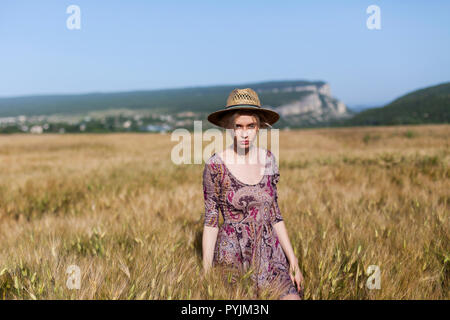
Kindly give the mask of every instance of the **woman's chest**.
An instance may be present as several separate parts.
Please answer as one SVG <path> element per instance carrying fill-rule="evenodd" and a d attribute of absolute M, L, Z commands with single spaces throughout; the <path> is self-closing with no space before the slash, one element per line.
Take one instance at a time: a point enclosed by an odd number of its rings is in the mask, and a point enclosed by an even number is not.
<path fill-rule="evenodd" d="M 255 206 L 270 205 L 274 200 L 274 191 L 270 180 L 270 176 L 265 175 L 258 184 L 253 185 L 249 185 L 241 183 L 232 177 L 226 177 L 223 182 L 222 187 L 222 202 L 229 207 L 241 210 L 247 209 L 251 206 Z"/>

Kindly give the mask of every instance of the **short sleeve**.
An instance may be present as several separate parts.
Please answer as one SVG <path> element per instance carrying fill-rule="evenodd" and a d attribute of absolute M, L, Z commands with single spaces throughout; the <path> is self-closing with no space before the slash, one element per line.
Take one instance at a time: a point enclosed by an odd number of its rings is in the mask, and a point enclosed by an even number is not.
<path fill-rule="evenodd" d="M 204 203 L 205 211 L 204 222 L 204 226 L 218 227 L 219 217 L 219 192 L 218 183 L 217 164 L 209 160 L 205 165 L 203 173 L 203 185 Z"/>
<path fill-rule="evenodd" d="M 271 170 L 272 168 L 271 175 L 271 183 L 273 191 L 273 199 L 272 207 L 271 222 L 272 226 L 277 223 L 281 221 L 283 221 L 283 219 L 281 215 L 281 211 L 279 207 L 278 200 L 277 184 L 279 181 L 280 174 L 279 173 L 278 165 L 277 165 L 275 156 L 271 153 Z"/>

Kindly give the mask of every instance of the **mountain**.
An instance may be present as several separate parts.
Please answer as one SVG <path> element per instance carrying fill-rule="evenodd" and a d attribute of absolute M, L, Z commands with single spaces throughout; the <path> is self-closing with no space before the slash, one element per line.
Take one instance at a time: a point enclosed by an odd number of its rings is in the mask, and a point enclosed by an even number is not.
<path fill-rule="evenodd" d="M 295 80 L 291 81 L 272 81 L 226 85 L 140 91 L 109 93 L 98 93 L 62 95 L 42 95 L 5 98 L 0 98 L 0 117 L 16 117 L 20 115 L 29 116 L 60 114 L 58 115 L 85 115 L 89 113 L 102 111 L 109 112 L 120 110 L 146 111 L 154 114 L 179 115 L 191 112 L 201 118 L 207 114 L 224 106 L 229 93 L 236 88 L 252 88 L 257 92 L 262 104 L 277 111 L 281 114 L 281 124 L 291 126 L 319 123 L 333 119 L 344 119 L 349 117 L 353 114 L 346 108 L 345 104 L 332 96 L 329 84 L 322 81 L 314 81 Z"/>
<path fill-rule="evenodd" d="M 362 111 L 350 119 L 336 122 L 342 125 L 346 126 L 363 125 L 390 125 L 405 124 L 440 123 L 450 123 L 450 82 L 437 85 L 417 90 L 400 97 L 383 107 L 370 109 Z"/>
<path fill-rule="evenodd" d="M 287 86 L 274 90 L 278 90 L 275 92 L 302 92 L 303 94 L 297 98 L 283 103 L 277 107 L 275 109 L 288 124 L 294 126 L 310 124 L 312 125 L 327 122 L 336 119 L 345 119 L 351 117 L 352 113 L 347 108 L 344 103 L 332 97 L 329 84 L 323 82 L 321 83 L 295 87 Z"/>

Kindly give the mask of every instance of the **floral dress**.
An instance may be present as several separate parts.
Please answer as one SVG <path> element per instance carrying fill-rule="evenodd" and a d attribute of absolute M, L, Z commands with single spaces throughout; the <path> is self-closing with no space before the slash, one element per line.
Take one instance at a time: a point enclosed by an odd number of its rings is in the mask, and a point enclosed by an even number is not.
<path fill-rule="evenodd" d="M 241 182 L 231 173 L 218 154 L 214 153 L 207 161 L 203 173 L 203 186 L 205 206 L 205 213 L 204 226 L 218 227 L 220 210 L 224 221 L 219 229 L 214 251 L 213 266 L 220 265 L 239 272 L 245 272 L 252 266 L 251 278 L 258 294 L 265 288 L 276 287 L 281 293 L 280 298 L 288 294 L 298 294 L 295 286 L 292 282 L 289 275 L 289 263 L 275 231 L 272 226 L 283 219 L 278 204 L 276 184 L 279 180 L 279 173 L 275 157 L 269 150 L 263 150 L 266 156 L 264 176 L 259 183 L 252 185 Z"/>

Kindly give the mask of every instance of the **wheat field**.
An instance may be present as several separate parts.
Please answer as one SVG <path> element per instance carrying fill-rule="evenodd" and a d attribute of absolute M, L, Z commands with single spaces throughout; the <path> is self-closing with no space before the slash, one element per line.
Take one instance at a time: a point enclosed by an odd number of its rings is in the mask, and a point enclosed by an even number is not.
<path fill-rule="evenodd" d="M 176 144 L 170 140 L 170 134 L 124 134 L 0 135 L 0 299 L 255 299 L 248 275 L 243 276 L 232 286 L 215 271 L 203 278 L 201 258 L 204 203 L 201 177 L 204 164 L 176 165 L 170 161 L 171 148 Z M 429 125 L 420 126 L 371 127 L 280 131 L 279 167 L 280 171 L 279 202 L 287 229 L 305 279 L 305 299 L 448 299 L 450 270 L 449 197 L 450 125 Z M 370 275 L 366 273 L 369 265 L 378 265 L 380 273 L 380 289 L 369 289 L 366 284 Z M 72 264 L 80 267 L 80 289 L 68 288 L 68 269 Z M 272 299 L 271 295 L 262 295 L 262 299 Z"/>

